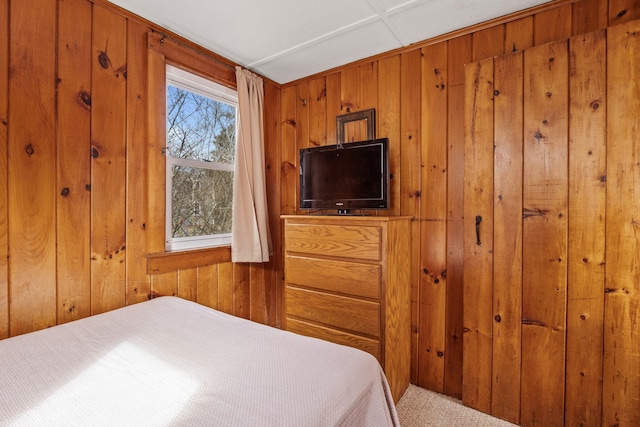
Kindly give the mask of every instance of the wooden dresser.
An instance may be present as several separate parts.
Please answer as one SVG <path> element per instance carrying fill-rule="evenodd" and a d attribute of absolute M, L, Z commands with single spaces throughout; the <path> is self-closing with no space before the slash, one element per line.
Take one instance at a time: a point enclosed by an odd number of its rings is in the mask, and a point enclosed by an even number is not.
<path fill-rule="evenodd" d="M 284 220 L 285 280 L 285 328 L 290 331 L 358 348 L 375 356 L 383 367 L 396 403 L 408 387 L 410 376 L 410 295 L 411 291 L 410 280 L 410 217 L 342 216 L 319 216 L 285 215 Z"/>

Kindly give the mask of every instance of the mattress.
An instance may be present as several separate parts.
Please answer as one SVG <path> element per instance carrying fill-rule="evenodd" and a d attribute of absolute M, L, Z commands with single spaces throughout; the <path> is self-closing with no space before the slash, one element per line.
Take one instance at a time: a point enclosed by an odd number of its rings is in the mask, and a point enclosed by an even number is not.
<path fill-rule="evenodd" d="M 163 297 L 54 327 L 0 341 L 0 426 L 341 426 L 399 426 L 392 397 L 383 372 L 377 360 L 369 354 L 356 349 L 298 335 L 236 317 L 175 297 Z"/>

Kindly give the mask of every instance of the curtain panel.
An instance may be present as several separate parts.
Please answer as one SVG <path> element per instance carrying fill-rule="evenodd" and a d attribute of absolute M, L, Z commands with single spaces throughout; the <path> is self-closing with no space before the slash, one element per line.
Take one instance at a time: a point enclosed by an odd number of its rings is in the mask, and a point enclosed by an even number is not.
<path fill-rule="evenodd" d="M 233 262 L 268 262 L 273 251 L 268 219 L 264 162 L 264 132 L 263 115 L 264 95 L 263 82 L 260 77 L 238 66 L 236 72 L 239 111 L 238 130 L 234 175 L 232 237 L 231 253 Z"/>

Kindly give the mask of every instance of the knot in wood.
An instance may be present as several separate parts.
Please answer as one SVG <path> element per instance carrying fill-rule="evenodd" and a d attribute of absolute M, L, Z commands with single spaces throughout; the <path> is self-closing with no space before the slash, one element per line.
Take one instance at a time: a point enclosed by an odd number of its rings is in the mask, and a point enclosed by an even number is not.
<path fill-rule="evenodd" d="M 91 106 L 91 96 L 88 92 L 83 90 L 82 92 L 81 90 L 79 97 L 82 103 L 86 105 L 87 106 Z"/>
<path fill-rule="evenodd" d="M 110 62 L 110 60 L 108 56 L 105 51 L 100 51 L 98 57 L 98 61 L 100 66 L 104 69 L 105 69 L 109 68 Z"/>

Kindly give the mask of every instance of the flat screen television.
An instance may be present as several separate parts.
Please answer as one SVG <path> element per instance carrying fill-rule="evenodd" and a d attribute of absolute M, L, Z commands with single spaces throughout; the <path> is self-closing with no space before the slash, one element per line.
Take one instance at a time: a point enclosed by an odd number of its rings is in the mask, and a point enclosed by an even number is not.
<path fill-rule="evenodd" d="M 300 208 L 305 209 L 331 210 L 336 209 L 338 214 L 350 214 L 351 210 L 366 209 L 387 209 L 389 200 L 388 145 L 388 138 L 380 138 L 369 140 L 342 144 L 300 149 Z"/>

